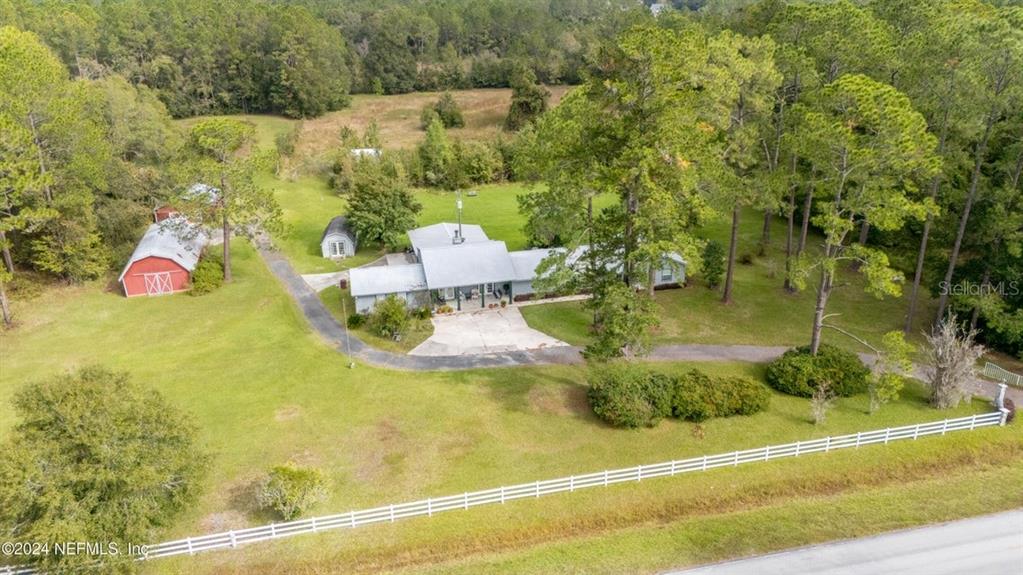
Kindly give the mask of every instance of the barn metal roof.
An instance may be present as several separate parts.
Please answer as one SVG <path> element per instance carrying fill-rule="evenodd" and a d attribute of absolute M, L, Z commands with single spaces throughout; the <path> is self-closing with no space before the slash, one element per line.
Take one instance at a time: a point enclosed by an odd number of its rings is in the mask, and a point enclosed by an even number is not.
<path fill-rule="evenodd" d="M 420 251 L 420 257 L 426 276 L 427 283 L 430 289 L 441 289 L 449 287 L 465 286 L 515 280 L 516 271 L 503 241 L 487 241 L 439 247 L 425 248 Z"/>
<path fill-rule="evenodd" d="M 427 283 L 422 263 L 394 265 L 370 266 L 354 268 L 349 271 L 350 286 L 352 296 L 379 295 L 427 290 Z"/>
<path fill-rule="evenodd" d="M 413 248 L 418 251 L 423 248 L 439 247 L 456 245 L 453 239 L 457 237 L 459 225 L 455 223 L 444 222 L 414 229 L 407 232 Z M 469 224 L 462 224 L 462 236 L 465 240 L 462 244 L 485 242 L 491 241 L 479 225 Z"/>
<path fill-rule="evenodd" d="M 120 282 L 133 263 L 148 257 L 157 257 L 172 260 L 188 271 L 192 271 L 195 267 L 203 248 L 208 241 L 208 236 L 198 228 L 189 224 L 179 217 L 175 217 L 150 225 L 132 254 L 119 277 Z"/>

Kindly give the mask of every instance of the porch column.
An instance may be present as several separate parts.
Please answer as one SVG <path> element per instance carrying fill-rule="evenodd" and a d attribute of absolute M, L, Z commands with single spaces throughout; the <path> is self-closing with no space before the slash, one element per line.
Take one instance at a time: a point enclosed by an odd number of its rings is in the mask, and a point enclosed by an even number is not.
<path fill-rule="evenodd" d="M 508 285 L 508 305 L 512 305 L 514 303 L 513 290 L 513 282 L 509 282 Z"/>
<path fill-rule="evenodd" d="M 456 306 L 457 311 L 461 311 L 461 305 L 460 307 L 461 299 L 461 289 L 458 287 L 455 288 Z"/>
<path fill-rule="evenodd" d="M 485 284 L 480 284 L 479 286 L 481 298 L 481 308 L 485 308 L 486 307 L 485 300 Z"/>

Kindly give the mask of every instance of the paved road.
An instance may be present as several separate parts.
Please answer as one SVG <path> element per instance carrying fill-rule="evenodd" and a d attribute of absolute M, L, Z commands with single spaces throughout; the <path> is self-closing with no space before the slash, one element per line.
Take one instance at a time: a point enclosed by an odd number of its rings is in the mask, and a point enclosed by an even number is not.
<path fill-rule="evenodd" d="M 514 351 L 477 355 L 422 356 L 398 354 L 373 348 L 354 336 L 348 336 L 351 356 L 372 365 L 396 369 L 423 371 L 444 370 L 460 370 L 480 368 L 582 363 L 581 348 L 574 346 L 562 346 L 524 351 Z M 260 247 L 259 252 L 271 271 L 275 275 L 298 305 L 315 331 L 341 353 L 346 353 L 346 330 L 325 307 L 316 292 L 293 268 L 288 260 L 279 252 Z M 658 361 L 727 361 L 768 362 L 780 356 L 788 348 L 778 346 L 678 344 L 661 346 L 652 350 L 647 359 Z M 997 387 L 995 383 L 978 379 L 975 383 L 978 394 L 992 399 Z M 1010 388 L 1008 394 L 1018 405 L 1023 405 L 1023 389 Z M 869 365 L 875 359 L 869 353 L 860 355 Z"/>
<path fill-rule="evenodd" d="M 871 537 L 804 548 L 748 559 L 706 566 L 690 570 L 674 572 L 668 575 L 882 575 L 888 574 L 911 575 L 958 575 L 969 573 L 980 575 L 1023 575 L 1023 509 L 1013 511 L 932 526 L 895 532 Z"/>

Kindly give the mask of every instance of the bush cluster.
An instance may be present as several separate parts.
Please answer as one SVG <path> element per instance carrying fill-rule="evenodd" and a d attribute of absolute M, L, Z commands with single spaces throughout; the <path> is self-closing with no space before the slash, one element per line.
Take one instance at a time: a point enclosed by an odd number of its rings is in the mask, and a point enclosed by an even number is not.
<path fill-rule="evenodd" d="M 440 98 L 435 102 L 424 107 L 421 114 L 421 127 L 425 130 L 429 125 L 434 117 L 438 118 L 445 128 L 457 128 L 464 127 L 465 123 L 461 110 L 457 103 L 449 92 L 444 92 Z"/>
<path fill-rule="evenodd" d="M 596 415 L 611 425 L 630 428 L 655 425 L 661 418 L 672 417 L 697 422 L 711 418 L 753 414 L 765 410 L 769 402 L 770 393 L 764 385 L 750 378 L 736 376 L 711 377 L 697 370 L 676 374 L 658 373 L 629 363 L 611 363 L 591 372 L 588 399 Z"/>
<path fill-rule="evenodd" d="M 814 357 L 811 353 L 809 346 L 790 349 L 767 367 L 766 382 L 773 388 L 786 394 L 804 397 L 811 397 L 822 381 L 827 381 L 832 392 L 839 396 L 846 397 L 864 392 L 868 389 L 870 371 L 855 354 L 823 343 Z"/>
<path fill-rule="evenodd" d="M 360 327 L 365 324 L 366 320 L 366 315 L 358 313 L 353 313 L 348 316 L 346 321 L 347 327 L 351 329 L 356 329 Z"/>
<path fill-rule="evenodd" d="M 257 488 L 256 497 L 259 508 L 276 511 L 286 522 L 300 515 L 310 507 L 326 498 L 326 481 L 321 471 L 311 468 L 300 467 L 290 463 L 272 468 Z"/>
<path fill-rule="evenodd" d="M 205 252 L 200 259 L 192 273 L 190 295 L 197 296 L 209 293 L 219 288 L 223 283 L 223 263 L 222 256 L 215 252 Z"/>
<path fill-rule="evenodd" d="M 382 337 L 396 339 L 407 330 L 411 321 L 411 316 L 404 300 L 392 295 L 390 295 L 384 299 L 377 302 L 373 310 L 368 316 L 367 325 L 374 333 Z"/>

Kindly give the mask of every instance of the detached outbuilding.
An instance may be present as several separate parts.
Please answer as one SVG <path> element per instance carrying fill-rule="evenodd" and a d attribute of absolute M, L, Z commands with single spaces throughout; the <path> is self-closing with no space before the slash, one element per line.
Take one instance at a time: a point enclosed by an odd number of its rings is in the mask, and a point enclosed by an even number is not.
<path fill-rule="evenodd" d="M 155 223 L 149 226 L 119 277 L 120 282 L 127 297 L 161 295 L 185 291 L 189 288 L 191 276 L 203 249 L 208 242 L 208 237 L 202 232 L 185 224 L 177 225 L 166 221 L 162 223 Z"/>
<path fill-rule="evenodd" d="M 327 258 L 344 258 L 354 255 L 357 249 L 357 240 L 356 235 L 349 225 L 345 216 L 336 216 L 330 222 L 326 228 L 321 238 L 321 247 L 322 257 Z"/>

